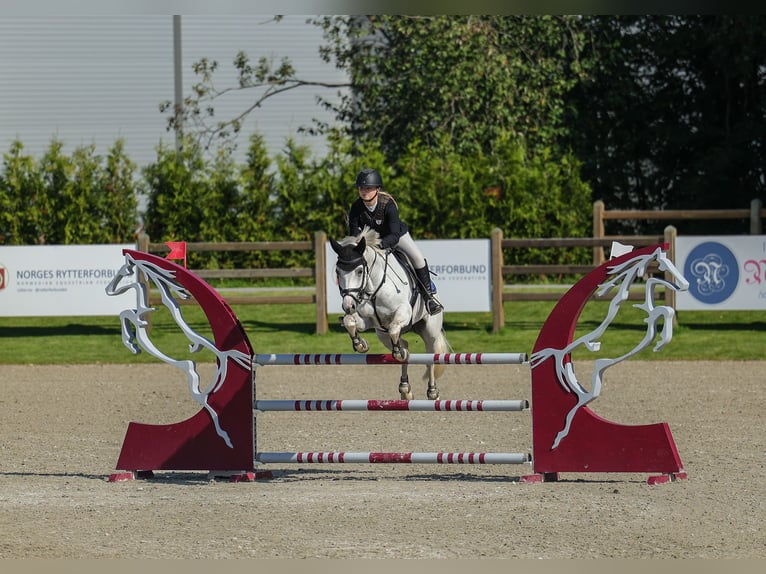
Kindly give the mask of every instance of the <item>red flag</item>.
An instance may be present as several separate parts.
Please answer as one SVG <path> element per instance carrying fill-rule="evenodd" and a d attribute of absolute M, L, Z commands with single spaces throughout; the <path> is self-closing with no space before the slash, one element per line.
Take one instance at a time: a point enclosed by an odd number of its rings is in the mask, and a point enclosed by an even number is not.
<path fill-rule="evenodd" d="M 164 258 L 169 259 L 182 259 L 184 264 L 184 268 L 186 268 L 186 242 L 166 242 L 166 244 L 170 249 L 170 253 Z"/>

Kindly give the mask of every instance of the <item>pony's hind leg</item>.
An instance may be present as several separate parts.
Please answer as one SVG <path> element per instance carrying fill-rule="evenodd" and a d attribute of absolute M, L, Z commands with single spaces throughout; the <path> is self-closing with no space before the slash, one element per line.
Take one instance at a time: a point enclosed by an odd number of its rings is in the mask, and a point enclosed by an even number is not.
<path fill-rule="evenodd" d="M 428 379 L 427 398 L 430 400 L 435 400 L 439 399 L 440 393 L 438 388 L 436 385 L 436 380 L 434 372 L 434 365 L 428 365 L 424 377 Z"/>
<path fill-rule="evenodd" d="M 406 400 L 412 400 L 413 396 L 408 376 L 408 364 L 406 361 L 401 363 L 401 372 L 400 381 L 398 389 L 401 399 Z M 380 342 L 388 349 L 392 352 L 392 356 L 396 357 L 394 350 L 396 347 L 389 332 L 380 330 L 376 330 L 376 333 Z M 407 352 L 407 341 L 400 339 L 401 347 Z"/>

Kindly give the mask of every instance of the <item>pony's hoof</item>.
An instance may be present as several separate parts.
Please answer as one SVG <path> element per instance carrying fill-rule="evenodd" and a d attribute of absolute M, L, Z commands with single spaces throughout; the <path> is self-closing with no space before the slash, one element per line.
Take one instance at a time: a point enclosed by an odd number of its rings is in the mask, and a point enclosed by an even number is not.
<path fill-rule="evenodd" d="M 369 345 L 366 340 L 362 339 L 353 342 L 353 346 L 354 350 L 358 353 L 366 353 L 369 349 Z"/>
<path fill-rule="evenodd" d="M 401 399 L 406 400 L 412 400 L 413 397 L 410 384 L 407 382 L 401 382 L 398 389 L 399 390 Z"/>
<path fill-rule="evenodd" d="M 434 387 L 428 389 L 427 394 L 427 398 L 430 400 L 435 400 L 439 399 L 440 394 L 438 388 Z"/>
<path fill-rule="evenodd" d="M 408 349 L 402 347 L 393 351 L 392 355 L 397 361 L 402 362 L 406 362 L 409 357 L 409 353 Z"/>

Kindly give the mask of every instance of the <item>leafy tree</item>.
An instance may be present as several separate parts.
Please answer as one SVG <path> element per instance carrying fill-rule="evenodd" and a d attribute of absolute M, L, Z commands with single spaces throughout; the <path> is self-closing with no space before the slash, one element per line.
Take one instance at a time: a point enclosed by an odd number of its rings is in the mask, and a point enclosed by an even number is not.
<path fill-rule="evenodd" d="M 104 167 L 104 158 L 95 154 L 95 145 L 77 147 L 71 158 L 71 173 L 68 182 L 55 193 L 57 232 L 57 242 L 64 244 L 102 244 L 132 241 L 135 233 L 137 204 L 135 188 L 133 181 L 135 166 L 125 155 L 122 140 L 118 140 L 110 150 Z"/>
<path fill-rule="evenodd" d="M 582 237 L 590 234 L 590 187 L 579 178 L 580 162 L 569 153 L 555 162 L 544 154 L 530 156 L 522 144 L 511 138 L 494 142 L 492 155 L 478 154 L 466 158 L 451 148 L 437 149 L 413 144 L 395 166 L 398 173 L 389 187 L 401 203 L 402 216 L 413 228 L 413 235 L 422 238 L 487 238 L 495 227 L 502 228 L 506 237 Z M 562 257 L 560 252 L 545 253 L 538 250 L 508 252 L 505 260 L 518 263 L 548 262 L 550 257 Z M 572 251 L 565 255 L 575 258 L 567 262 L 587 262 L 588 253 Z"/>
<path fill-rule="evenodd" d="M 308 86 L 333 87 L 348 87 L 347 83 L 320 82 L 305 80 L 297 77 L 291 61 L 286 57 L 276 62 L 273 58 L 259 57 L 254 63 L 246 52 L 240 50 L 233 59 L 233 64 L 238 74 L 236 86 L 219 87 L 214 80 L 215 73 L 220 65 L 217 61 L 203 58 L 193 64 L 192 68 L 198 80 L 192 87 L 192 93 L 183 99 L 183 104 L 179 110 L 171 101 L 161 101 L 160 112 L 168 114 L 166 124 L 168 131 L 176 131 L 183 135 L 192 136 L 203 149 L 214 149 L 217 142 L 231 143 L 240 131 L 249 115 L 259 108 L 267 99 L 294 89 Z M 252 102 L 235 117 L 220 119 L 215 114 L 215 101 L 230 93 L 245 90 L 256 93 Z M 283 16 L 275 16 L 263 22 L 263 24 L 278 23 Z"/>
<path fill-rule="evenodd" d="M 200 147 L 188 141 L 179 151 L 162 144 L 157 148 L 157 161 L 143 168 L 143 174 L 147 187 L 146 231 L 154 241 L 202 241 L 203 237 L 200 231 L 206 215 L 201 207 L 208 192 L 208 184 L 205 178 L 205 162 Z"/>
<path fill-rule="evenodd" d="M 669 209 L 747 208 L 752 198 L 763 197 L 766 184 L 765 166 L 766 132 L 766 38 L 763 34 L 766 16 L 687 15 L 679 16 L 588 17 L 585 21 L 599 65 L 591 80 L 580 84 L 573 93 L 570 120 L 572 145 L 584 162 L 583 176 L 592 183 L 595 199 L 603 199 L 608 208 Z M 680 233 L 742 233 L 744 224 L 738 221 L 678 221 Z"/>
<path fill-rule="evenodd" d="M 461 154 L 491 153 L 495 144 L 510 135 L 525 139 L 530 153 L 555 146 L 566 126 L 563 121 L 567 93 L 588 73 L 591 63 L 582 53 L 584 38 L 579 29 L 579 18 L 570 16 L 428 16 L 377 15 L 373 16 L 332 16 L 320 20 L 330 44 L 322 49 L 323 57 L 350 73 L 353 89 L 342 101 L 336 112 L 356 143 L 370 139 L 379 141 L 391 161 L 405 153 L 411 142 L 422 141 L 427 147 L 438 148 L 448 144 Z"/>
<path fill-rule="evenodd" d="M 37 231 L 38 212 L 36 208 L 37 198 L 42 194 L 43 182 L 35 157 L 23 153 L 24 149 L 23 143 L 16 139 L 11 145 L 8 153 L 3 155 L 4 163 L 3 173 L 0 179 L 0 244 L 11 245 L 22 245 L 40 243 Z"/>
<path fill-rule="evenodd" d="M 122 140 L 118 140 L 110 150 L 104 166 L 104 158 L 95 153 L 95 146 L 82 146 L 75 149 L 71 157 L 63 153 L 63 142 L 54 139 L 40 160 L 23 154 L 23 145 L 18 141 L 13 143 L 8 154 L 4 155 L 4 169 L 0 184 L 0 204 L 3 208 L 0 223 L 1 243 L 18 245 L 33 244 L 92 244 L 133 241 L 137 214 L 136 185 L 134 181 L 134 164 L 125 156 Z"/>
<path fill-rule="evenodd" d="M 235 217 L 236 227 L 234 236 L 236 241 L 268 241 L 278 237 L 277 230 L 276 214 L 271 197 L 274 187 L 275 176 L 271 171 L 272 164 L 263 135 L 256 133 L 251 135 L 245 163 L 240 169 L 241 187 L 238 212 Z M 270 256 L 270 252 L 251 252 L 244 260 L 247 266 L 256 267 L 267 267 Z"/>
<path fill-rule="evenodd" d="M 121 137 L 108 151 L 105 167 L 99 172 L 98 185 L 99 190 L 96 200 L 96 215 L 95 220 L 101 223 L 101 233 L 99 237 L 99 242 L 108 244 L 129 242 L 134 240 L 138 216 L 138 195 L 141 191 L 137 178 L 137 166 L 126 154 L 124 149 L 125 141 Z"/>

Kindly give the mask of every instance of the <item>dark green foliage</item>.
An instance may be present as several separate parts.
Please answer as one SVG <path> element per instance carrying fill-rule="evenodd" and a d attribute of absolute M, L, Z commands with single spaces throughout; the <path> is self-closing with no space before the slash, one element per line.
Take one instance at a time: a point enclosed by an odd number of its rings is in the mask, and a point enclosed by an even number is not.
<path fill-rule="evenodd" d="M 288 141 L 284 152 L 271 165 L 259 136 L 252 137 L 246 165 L 237 170 L 223 153 L 210 160 L 191 144 L 177 157 L 175 151 L 161 149 L 158 162 L 145 169 L 149 192 L 147 231 L 154 242 L 174 240 L 213 242 L 248 241 L 312 241 L 317 230 L 337 238 L 347 235 L 346 211 L 357 195 L 354 186 L 355 176 L 365 165 L 380 169 L 386 187 L 398 201 L 403 219 L 409 223 L 416 238 L 488 238 L 494 227 L 500 227 L 508 237 L 587 236 L 591 210 L 588 187 L 579 179 L 577 160 L 568 156 L 556 164 L 541 158 L 529 158 L 522 144 L 510 141 L 496 142 L 492 156 L 480 153 L 468 158 L 449 148 L 431 149 L 415 141 L 395 164 L 386 164 L 381 148 L 374 144 L 359 146 L 352 155 L 353 141 L 336 133 L 329 140 L 329 152 L 322 158 L 313 158 L 305 148 Z M 313 267 L 313 253 L 297 251 L 242 253 L 190 253 L 190 267 Z M 540 261 L 540 252 L 511 253 L 510 261 Z"/>
<path fill-rule="evenodd" d="M 346 234 L 346 211 L 356 196 L 353 178 L 362 167 L 378 168 L 416 239 L 488 237 L 496 226 L 508 237 L 589 237 L 592 200 L 603 199 L 608 209 L 677 209 L 748 208 L 751 199 L 765 196 L 766 100 L 764 16 L 385 16 L 321 17 L 328 44 L 320 50 L 324 58 L 350 73 L 352 93 L 334 107 L 339 125 L 321 127 L 329 150 L 319 159 L 290 139 L 280 154 L 270 158 L 261 135 L 252 135 L 244 165 L 234 163 L 231 144 L 248 116 L 266 97 L 313 83 L 300 81 L 290 63 L 236 56 L 234 63 L 241 75 L 238 88 L 266 90 L 233 124 L 192 124 L 181 149 L 158 148 L 156 161 L 142 170 L 140 183 L 119 141 L 104 159 L 87 146 L 65 155 L 62 142 L 54 140 L 41 159 L 29 157 L 17 141 L 5 155 L 0 181 L 0 244 L 132 242 L 138 193 L 148 198 L 144 224 L 153 242 L 311 241 L 318 230 L 339 238 Z M 193 267 L 311 267 L 312 254 L 286 251 L 249 253 L 191 253 L 188 264 Z M 212 79 L 218 64 L 203 59 L 195 68 L 200 80 L 185 102 L 188 114 L 212 118 L 217 95 Z M 590 259 L 589 249 L 541 251 L 519 250 L 505 254 L 509 263 L 587 263 Z M 673 222 L 681 233 L 742 233 L 742 221 Z M 607 233 L 659 233 L 668 222 L 611 223 Z"/>
<path fill-rule="evenodd" d="M 360 16 L 328 16 L 320 20 L 330 44 L 321 51 L 324 57 L 349 73 L 354 91 L 335 108 L 339 118 L 355 141 L 379 140 L 390 162 L 402 156 L 413 142 L 420 140 L 428 149 L 447 145 L 463 155 L 493 154 L 495 145 L 510 134 L 523 137 L 532 152 L 552 146 L 564 132 L 563 118 L 567 93 L 591 64 L 581 55 L 584 42 L 576 16 L 545 16 L 449 15 L 427 16 L 388 15 Z"/>
<path fill-rule="evenodd" d="M 134 241 L 137 222 L 137 185 L 134 178 L 135 166 L 124 152 L 124 141 L 117 140 L 105 159 L 95 153 L 95 146 L 78 147 L 70 157 L 63 153 L 63 143 L 54 139 L 40 161 L 24 154 L 21 142 L 14 142 L 5 158 L 0 185 L 0 244 L 11 245 L 46 244 L 108 244 Z"/>
<path fill-rule="evenodd" d="M 763 72 L 766 62 L 766 15 L 710 15 L 588 16 L 582 21 L 598 61 L 597 73 L 577 86 L 572 95 L 569 122 L 572 146 L 583 161 L 583 175 L 592 185 L 595 200 L 601 198 L 610 209 L 749 209 L 751 200 L 766 196 L 766 112 L 766 78 Z M 676 225 L 680 234 L 740 234 L 747 231 L 746 222 L 736 221 L 678 221 Z M 662 228 L 664 222 L 647 222 L 637 231 L 650 234 Z M 616 221 L 606 233 L 621 233 Z"/>

